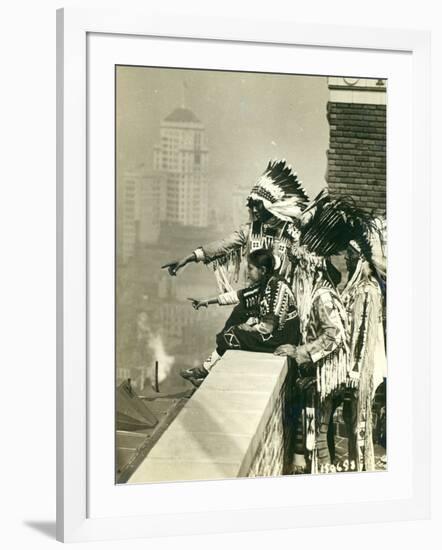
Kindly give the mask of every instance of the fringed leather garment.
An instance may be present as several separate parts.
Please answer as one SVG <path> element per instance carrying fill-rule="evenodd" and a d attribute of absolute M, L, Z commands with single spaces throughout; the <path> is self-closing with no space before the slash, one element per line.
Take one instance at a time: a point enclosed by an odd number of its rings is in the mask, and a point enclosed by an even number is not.
<path fill-rule="evenodd" d="M 349 385 L 357 390 L 357 414 L 356 425 L 357 465 L 358 471 L 371 471 L 375 469 L 372 426 L 372 402 L 376 389 L 386 373 L 386 363 L 383 328 L 382 323 L 382 297 L 379 285 L 375 279 L 363 272 L 363 261 L 360 260 L 352 277 L 343 292 L 342 297 L 348 313 L 349 321 L 350 363 L 350 376 Z"/>
<path fill-rule="evenodd" d="M 210 262 L 214 272 L 218 288 L 220 292 L 228 292 L 233 290 L 233 284 L 238 282 L 243 259 L 251 252 L 258 249 L 264 249 L 271 250 L 275 258 L 276 266 L 275 272 L 280 276 L 287 280 L 291 270 L 291 264 L 287 253 L 288 249 L 292 246 L 297 232 L 292 223 L 286 222 L 280 222 L 272 225 L 259 222 L 251 222 L 248 236 L 244 244 L 236 248 L 230 250 L 225 254 L 214 259 Z"/>

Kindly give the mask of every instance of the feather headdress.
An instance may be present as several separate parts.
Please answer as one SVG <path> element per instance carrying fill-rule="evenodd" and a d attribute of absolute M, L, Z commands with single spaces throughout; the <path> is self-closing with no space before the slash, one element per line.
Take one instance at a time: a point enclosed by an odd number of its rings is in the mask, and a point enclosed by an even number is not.
<path fill-rule="evenodd" d="M 307 252 L 318 257 L 327 257 L 338 254 L 346 249 L 352 241 L 356 242 L 366 258 L 370 260 L 372 255 L 371 240 L 371 234 L 376 228 L 376 223 L 374 219 L 368 212 L 356 207 L 352 199 L 341 198 L 332 200 L 328 195 L 328 191 L 324 188 L 303 212 L 301 219 L 301 224 L 299 245 Z"/>
<path fill-rule="evenodd" d="M 367 238 L 368 243 L 364 250 L 356 240 L 350 241 L 349 246 L 352 249 L 364 260 L 368 261 L 373 270 L 376 274 L 378 280 L 383 288 L 385 284 L 386 274 L 386 232 L 385 223 L 379 219 L 375 219 L 374 224 L 375 228 L 371 227 Z"/>
<path fill-rule="evenodd" d="M 296 218 L 299 218 L 309 202 L 309 199 L 296 173 L 293 172 L 291 166 L 287 165 L 285 160 L 278 161 L 270 161 L 266 169 L 254 185 L 248 198 L 249 201 L 254 200 L 258 200 L 263 202 L 265 208 L 276 217 L 285 221 L 292 221 Z"/>

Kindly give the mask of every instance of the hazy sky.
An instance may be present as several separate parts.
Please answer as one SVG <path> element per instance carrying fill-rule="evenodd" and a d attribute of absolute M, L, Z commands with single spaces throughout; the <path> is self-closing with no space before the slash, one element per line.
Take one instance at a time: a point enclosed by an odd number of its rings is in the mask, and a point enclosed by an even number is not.
<path fill-rule="evenodd" d="M 120 176 L 128 168 L 144 163 L 148 168 L 152 167 L 153 147 L 159 140 L 160 121 L 183 103 L 183 82 L 186 81 L 185 106 L 191 109 L 205 126 L 208 140 L 210 187 L 213 199 L 221 202 L 238 185 L 252 186 L 271 158 L 285 158 L 294 168 L 309 193 L 314 194 L 325 185 L 326 152 L 330 130 L 326 118 L 326 105 L 328 98 L 327 81 L 325 77 L 308 77 L 302 76 L 236 72 L 148 68 L 144 67 L 117 67 L 117 138 L 118 172 Z"/>

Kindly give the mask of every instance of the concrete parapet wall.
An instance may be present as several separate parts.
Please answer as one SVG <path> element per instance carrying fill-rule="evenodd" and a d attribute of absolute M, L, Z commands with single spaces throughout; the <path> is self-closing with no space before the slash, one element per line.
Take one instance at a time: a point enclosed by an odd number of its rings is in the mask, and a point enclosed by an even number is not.
<path fill-rule="evenodd" d="M 282 391 L 276 401 L 275 406 L 263 432 L 260 438 L 261 440 L 248 473 L 249 477 L 282 475 L 284 468 L 284 433 L 283 418 Z"/>
<path fill-rule="evenodd" d="M 288 366 L 286 360 L 272 355 L 239 351 L 229 351 L 215 367 L 137 469 L 128 482 L 135 483 L 187 480 L 207 480 L 266 475 L 279 475 L 283 473 L 286 439 L 284 433 L 285 402 L 287 391 Z"/>

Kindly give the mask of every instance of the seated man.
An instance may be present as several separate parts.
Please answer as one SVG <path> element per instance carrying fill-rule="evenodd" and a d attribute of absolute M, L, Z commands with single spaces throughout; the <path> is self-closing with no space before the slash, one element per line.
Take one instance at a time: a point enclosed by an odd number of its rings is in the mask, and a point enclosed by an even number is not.
<path fill-rule="evenodd" d="M 231 316 L 222 330 L 216 337 L 216 348 L 202 366 L 182 371 L 181 375 L 190 381 L 196 386 L 200 385 L 211 369 L 228 349 L 232 349 L 272 353 L 280 345 L 289 343 L 297 344 L 299 340 L 299 324 L 292 292 L 285 280 L 275 275 L 275 260 L 270 250 L 260 249 L 250 253 L 248 257 L 248 277 L 251 282 L 250 286 L 241 290 L 228 292 L 211 299 L 203 300 L 191 299 L 194 308 L 207 307 L 211 304 L 226 305 L 234 304 L 239 301 L 241 305 L 241 315 Z"/>

